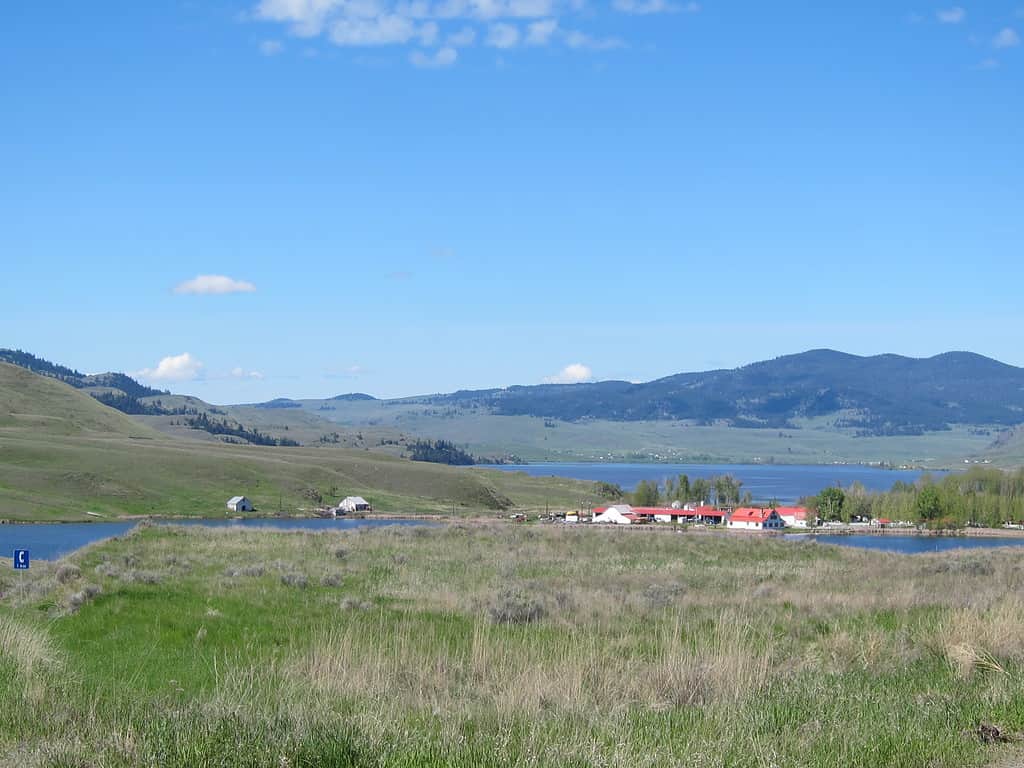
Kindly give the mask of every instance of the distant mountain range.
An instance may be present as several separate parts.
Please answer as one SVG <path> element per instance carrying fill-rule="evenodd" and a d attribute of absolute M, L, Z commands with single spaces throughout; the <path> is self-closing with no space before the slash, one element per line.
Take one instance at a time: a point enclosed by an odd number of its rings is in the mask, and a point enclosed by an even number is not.
<path fill-rule="evenodd" d="M 912 435 L 948 430 L 952 425 L 1016 426 L 1024 423 L 1024 370 L 970 352 L 951 352 L 924 359 L 889 354 L 863 357 L 830 350 L 814 350 L 732 369 L 679 374 L 645 383 L 614 381 L 565 385 L 554 384 L 475 390 L 382 401 L 364 393 L 351 393 L 313 402 L 279 398 L 255 406 L 266 410 L 332 409 L 331 404 L 417 405 L 435 409 L 471 410 L 499 416 L 530 416 L 567 422 L 604 421 L 686 421 L 699 425 L 722 425 L 740 428 L 797 428 L 812 423 L 867 436 Z M 156 399 L 170 393 L 145 386 L 121 372 L 87 375 L 18 350 L 1 349 L 0 359 L 67 383 L 126 413 L 171 412 Z"/>
<path fill-rule="evenodd" d="M 679 374 L 641 384 L 617 381 L 564 385 L 555 384 L 460 392 L 409 399 L 438 406 L 483 408 L 497 415 L 524 415 L 571 421 L 598 419 L 627 421 L 650 420 L 691 420 L 699 424 L 723 423 L 733 427 L 760 428 L 796 427 L 809 418 L 832 417 L 836 428 L 854 429 L 866 435 L 902 435 L 944 430 L 955 424 L 1014 425 L 1024 422 L 1024 370 L 969 352 L 950 352 L 922 360 L 890 354 L 864 357 L 828 350 L 814 350 L 732 369 Z"/>

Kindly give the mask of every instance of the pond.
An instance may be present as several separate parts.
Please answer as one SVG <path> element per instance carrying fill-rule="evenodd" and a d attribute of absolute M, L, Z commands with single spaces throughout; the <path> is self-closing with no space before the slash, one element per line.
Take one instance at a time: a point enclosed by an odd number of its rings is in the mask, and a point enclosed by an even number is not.
<path fill-rule="evenodd" d="M 91 543 L 127 533 L 137 522 L 108 522 L 56 524 L 20 523 L 0 525 L 0 557 L 11 558 L 15 549 L 29 549 L 31 559 L 56 559 Z M 239 526 L 249 528 L 274 528 L 284 530 L 342 531 L 365 527 L 377 527 L 393 525 L 435 525 L 429 522 L 416 520 L 303 518 L 296 519 L 251 518 L 247 519 L 187 519 L 154 521 L 159 524 L 180 525 L 199 525 L 213 527 Z"/>
<path fill-rule="evenodd" d="M 944 536 L 917 535 L 867 534 L 787 534 L 783 537 L 789 540 L 814 540 L 820 543 L 906 554 L 916 554 L 931 553 L 962 549 L 987 549 L 1001 547 L 1024 547 L 1024 537 Z"/>

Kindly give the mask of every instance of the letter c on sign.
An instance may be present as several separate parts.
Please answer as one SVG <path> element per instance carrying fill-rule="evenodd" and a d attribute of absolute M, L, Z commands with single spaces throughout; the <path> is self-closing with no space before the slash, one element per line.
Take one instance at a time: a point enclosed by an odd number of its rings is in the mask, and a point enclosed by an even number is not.
<path fill-rule="evenodd" d="M 18 552 L 18 563 L 22 565 L 25 563 L 25 558 L 26 552 L 23 550 Z"/>

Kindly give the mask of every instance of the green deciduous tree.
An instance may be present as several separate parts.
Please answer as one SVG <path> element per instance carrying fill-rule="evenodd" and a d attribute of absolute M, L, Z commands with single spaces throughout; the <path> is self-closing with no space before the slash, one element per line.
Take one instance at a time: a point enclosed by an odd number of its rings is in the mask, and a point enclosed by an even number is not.
<path fill-rule="evenodd" d="M 918 515 L 921 519 L 928 521 L 934 520 L 938 518 L 942 515 L 943 509 L 942 499 L 938 488 L 934 485 L 929 484 L 924 486 L 918 494 L 915 504 L 915 508 Z"/>
<path fill-rule="evenodd" d="M 846 520 L 844 507 L 845 503 L 845 494 L 841 488 L 835 487 L 830 487 L 822 491 L 817 498 L 817 510 L 820 517 L 824 520 L 832 521 L 835 520 Z"/>

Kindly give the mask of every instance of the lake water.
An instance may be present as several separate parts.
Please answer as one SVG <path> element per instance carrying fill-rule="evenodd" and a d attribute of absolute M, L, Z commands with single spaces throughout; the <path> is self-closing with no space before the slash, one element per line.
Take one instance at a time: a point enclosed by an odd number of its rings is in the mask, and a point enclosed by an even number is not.
<path fill-rule="evenodd" d="M 930 536 L 906 535 L 828 535 L 785 534 L 784 538 L 791 540 L 803 540 L 814 539 L 821 543 L 906 554 L 934 553 L 960 549 L 986 549 L 1000 547 L 1024 547 L 1024 538 L 1002 537 Z"/>
<path fill-rule="evenodd" d="M 691 480 L 730 474 L 743 482 L 743 490 L 750 491 L 756 501 L 768 501 L 774 498 L 785 504 L 795 503 L 801 497 L 815 495 L 828 486 L 838 485 L 846 488 L 858 481 L 871 491 L 887 491 L 897 481 L 914 483 L 924 472 L 915 470 L 889 470 L 858 465 L 791 465 L 592 463 L 538 463 L 521 465 L 500 465 L 491 467 L 505 471 L 521 471 L 533 476 L 559 476 L 591 481 L 603 481 L 617 484 L 626 490 L 633 490 L 641 480 L 656 480 L 661 482 L 685 473 Z M 931 472 L 935 476 L 941 476 L 946 472 Z"/>
<path fill-rule="evenodd" d="M 31 559 L 55 559 L 74 551 L 88 544 L 124 534 L 134 526 L 137 522 L 99 522 L 60 524 L 19 523 L 0 525 L 0 557 L 11 558 L 15 549 L 29 549 Z M 211 527 L 241 526 L 248 528 L 274 528 L 284 530 L 343 531 L 363 527 L 378 527 L 392 525 L 433 525 L 427 522 L 411 520 L 303 518 L 295 519 L 253 518 L 240 520 L 228 519 L 186 519 L 157 521 L 161 524 L 186 525 L 199 525 Z"/>

